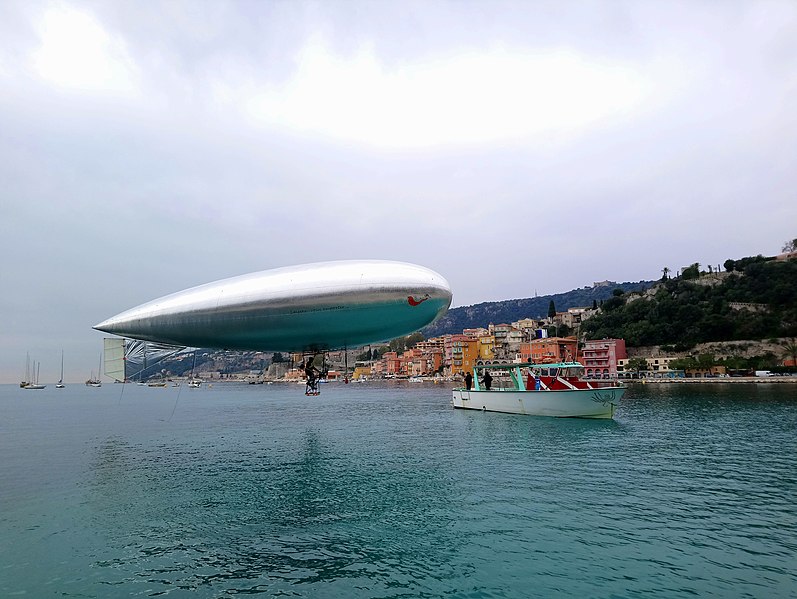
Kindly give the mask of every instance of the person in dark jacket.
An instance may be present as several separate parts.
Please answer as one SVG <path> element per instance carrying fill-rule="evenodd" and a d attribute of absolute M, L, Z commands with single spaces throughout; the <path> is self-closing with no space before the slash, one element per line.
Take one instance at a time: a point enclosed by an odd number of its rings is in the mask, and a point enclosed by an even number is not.
<path fill-rule="evenodd" d="M 490 371 L 485 371 L 484 378 L 483 376 L 482 382 L 484 385 L 486 390 L 490 391 L 492 381 L 492 377 L 489 372 Z"/>
<path fill-rule="evenodd" d="M 307 378 L 305 395 L 318 395 L 317 371 L 314 366 L 313 359 L 315 358 L 309 357 L 304 368 L 305 374 Z"/>
<path fill-rule="evenodd" d="M 473 381 L 473 377 L 471 373 L 467 372 L 464 376 L 465 385 L 467 390 L 471 390 L 472 385 Z"/>

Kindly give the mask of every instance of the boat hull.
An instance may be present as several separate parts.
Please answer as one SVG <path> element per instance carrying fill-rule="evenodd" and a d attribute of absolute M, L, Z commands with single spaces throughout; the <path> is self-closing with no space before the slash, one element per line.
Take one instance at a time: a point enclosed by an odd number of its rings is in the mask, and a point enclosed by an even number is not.
<path fill-rule="evenodd" d="M 411 264 L 386 261 L 340 261 L 314 264 L 264 271 L 211 283 L 166 296 L 122 313 L 95 326 L 96 329 L 126 337 L 181 346 L 270 351 L 323 350 L 357 346 L 393 338 L 413 332 L 429 324 L 448 309 L 452 298 L 450 287 L 442 276 L 426 268 Z"/>
<path fill-rule="evenodd" d="M 454 389 L 452 402 L 454 408 L 467 409 L 539 416 L 608 419 L 612 418 L 625 391 L 625 387 L 604 387 L 593 389 L 523 391 L 519 390 L 477 390 Z"/>

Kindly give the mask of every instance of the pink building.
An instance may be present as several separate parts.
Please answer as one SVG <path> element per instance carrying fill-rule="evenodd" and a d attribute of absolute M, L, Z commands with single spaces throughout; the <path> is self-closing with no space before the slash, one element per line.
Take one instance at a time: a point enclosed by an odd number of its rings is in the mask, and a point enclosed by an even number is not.
<path fill-rule="evenodd" d="M 401 370 L 401 360 L 398 356 L 396 352 L 387 352 L 382 356 L 382 360 L 384 363 L 384 373 L 387 375 L 396 375 L 400 374 Z"/>
<path fill-rule="evenodd" d="M 605 378 L 617 378 L 617 361 L 620 359 L 626 359 L 627 355 L 625 343 L 624 339 L 602 339 L 600 340 L 590 340 L 586 341 L 582 352 L 582 357 L 581 361 L 585 367 L 585 372 L 586 376 Z"/>

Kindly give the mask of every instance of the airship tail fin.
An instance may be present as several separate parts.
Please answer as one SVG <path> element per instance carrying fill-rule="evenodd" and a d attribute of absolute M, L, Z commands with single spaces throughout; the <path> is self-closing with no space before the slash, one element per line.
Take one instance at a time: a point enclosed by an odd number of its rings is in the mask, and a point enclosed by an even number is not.
<path fill-rule="evenodd" d="M 157 366 L 161 361 L 182 351 L 187 348 L 184 347 L 117 337 L 105 337 L 104 342 L 104 371 L 106 375 L 119 382 L 145 379 L 157 372 Z"/>

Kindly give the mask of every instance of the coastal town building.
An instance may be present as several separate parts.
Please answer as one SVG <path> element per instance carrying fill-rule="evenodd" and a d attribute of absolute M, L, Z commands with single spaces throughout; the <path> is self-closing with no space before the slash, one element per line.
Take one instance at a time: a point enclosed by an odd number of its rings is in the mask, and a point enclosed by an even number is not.
<path fill-rule="evenodd" d="M 493 336 L 485 332 L 485 334 L 478 337 L 478 344 L 479 350 L 478 355 L 478 359 L 485 361 L 492 361 L 495 357 L 495 340 Z"/>
<path fill-rule="evenodd" d="M 544 321 L 536 319 L 526 318 L 511 323 L 512 327 L 520 331 L 524 337 L 524 341 L 530 340 L 536 337 L 535 331 L 542 326 L 543 322 Z"/>
<path fill-rule="evenodd" d="M 452 352 L 451 375 L 456 376 L 461 374 L 466 371 L 470 371 L 476 363 L 479 355 L 479 343 L 477 339 L 466 335 L 452 335 Z"/>
<path fill-rule="evenodd" d="M 582 350 L 581 361 L 585 368 L 585 374 L 590 377 L 609 378 L 616 378 L 618 375 L 618 361 L 628 359 L 625 342 L 623 339 L 601 339 L 599 340 L 590 340 L 586 341 Z"/>
<path fill-rule="evenodd" d="M 680 371 L 675 371 L 670 368 L 670 362 L 678 359 L 677 357 L 659 356 L 645 358 L 647 366 L 644 372 L 655 375 L 669 376 L 674 373 L 680 373 Z M 628 368 L 629 358 L 625 357 L 617 360 L 617 369 L 619 378 L 632 378 L 636 373 Z"/>
<path fill-rule="evenodd" d="M 544 363 L 548 363 L 564 361 L 574 361 L 577 356 L 578 343 L 576 337 L 549 337 L 541 339 L 535 339 L 525 343 L 520 344 L 520 360 L 524 362 Z"/>
<path fill-rule="evenodd" d="M 368 379 L 372 374 L 372 369 L 370 365 L 362 364 L 357 364 L 354 369 L 352 373 L 352 380 L 357 380 L 361 378 Z"/>

